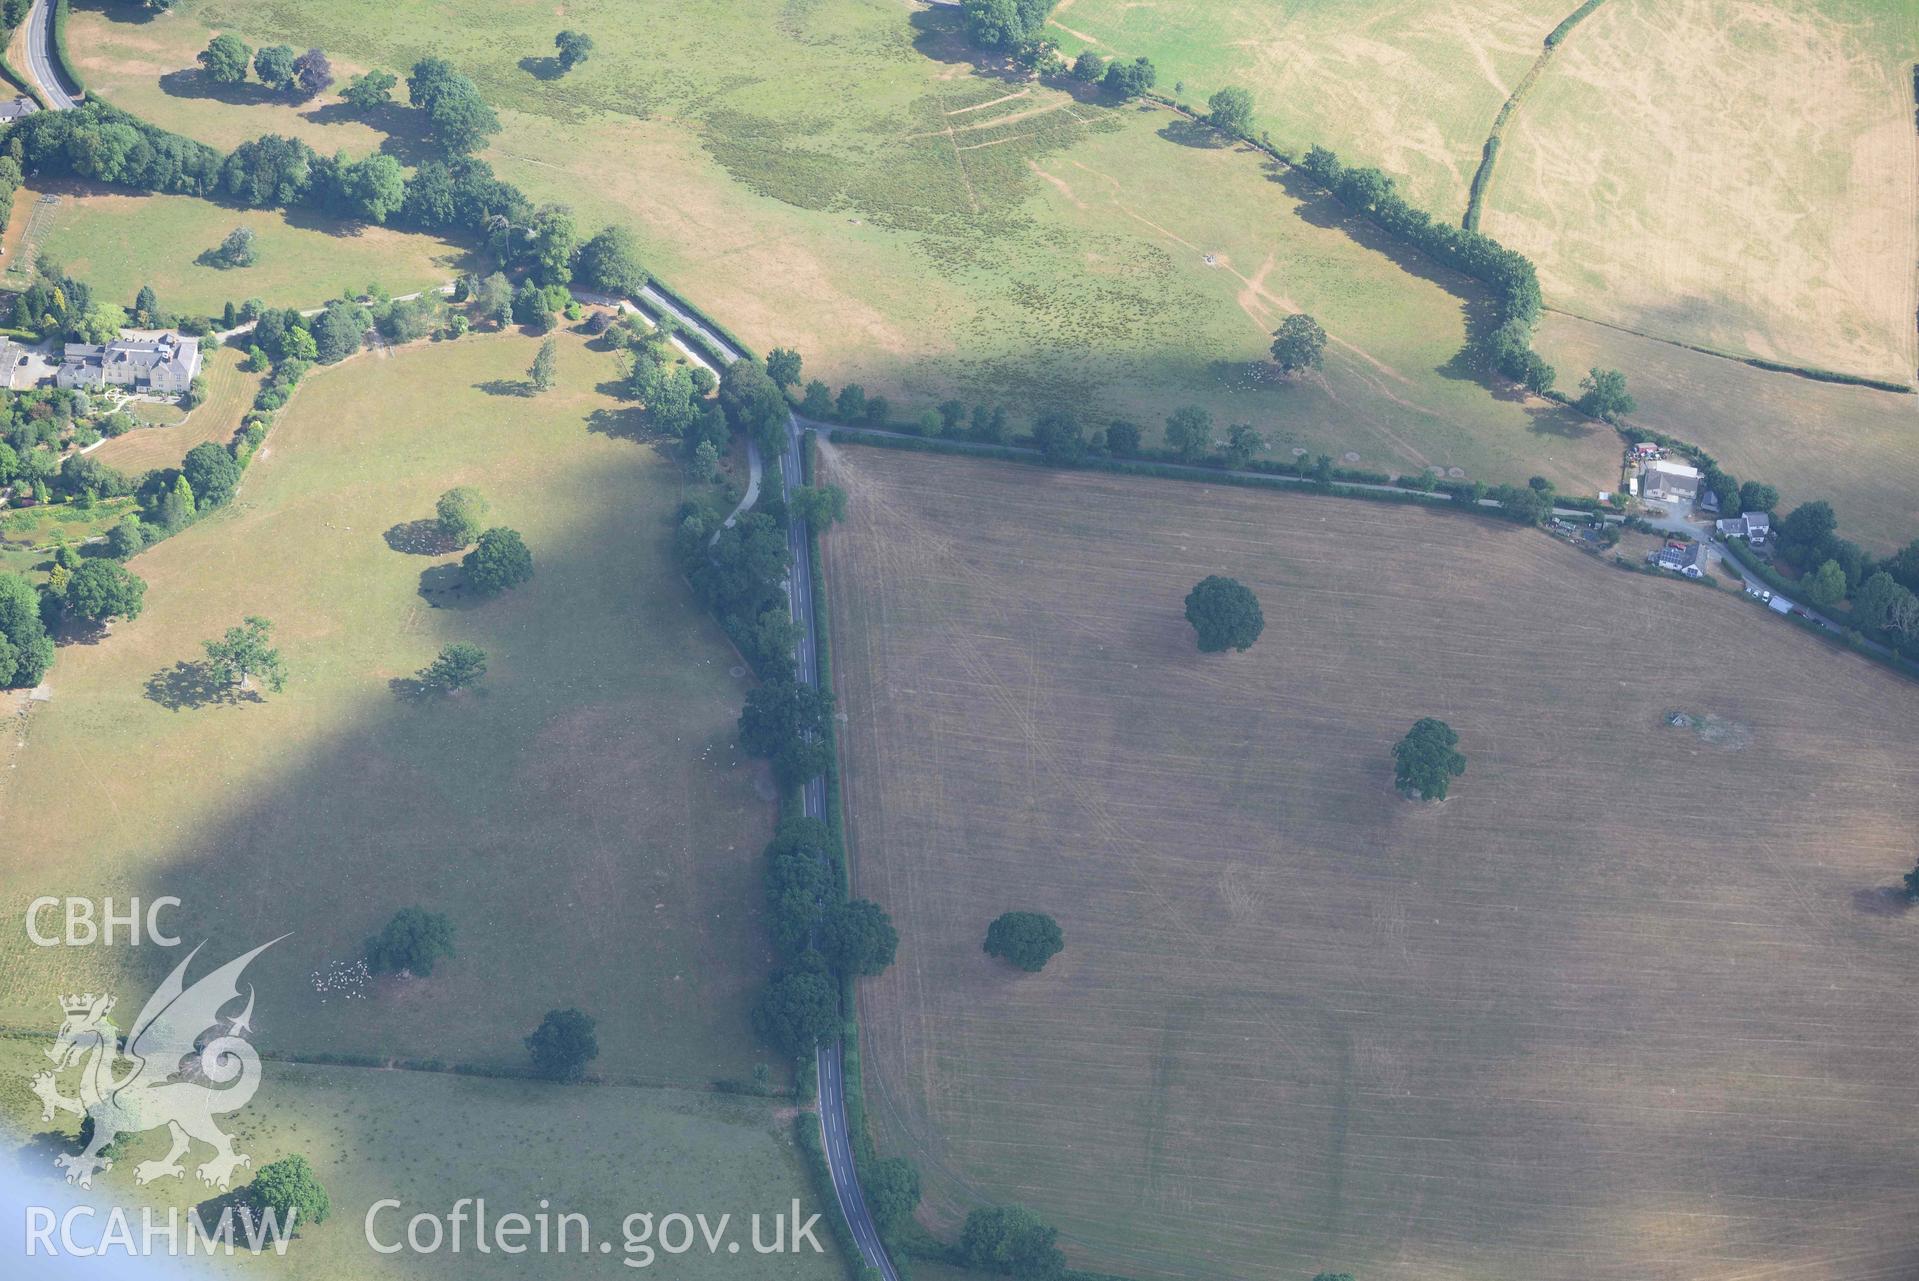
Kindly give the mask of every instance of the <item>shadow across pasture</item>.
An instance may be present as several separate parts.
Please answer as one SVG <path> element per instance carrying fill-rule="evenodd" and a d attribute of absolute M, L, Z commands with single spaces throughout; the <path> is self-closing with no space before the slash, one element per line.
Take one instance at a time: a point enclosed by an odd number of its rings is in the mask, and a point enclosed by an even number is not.
<path fill-rule="evenodd" d="M 187 710 L 216 705 L 258 704 L 264 701 L 257 691 L 240 687 L 222 677 L 206 662 L 183 660 L 150 676 L 145 685 L 145 698 L 173 711 Z"/>
<path fill-rule="evenodd" d="M 527 55 L 518 60 L 518 67 L 540 81 L 549 82 L 558 79 L 565 74 L 565 68 L 556 56 Z"/>
<path fill-rule="evenodd" d="M 447 535 L 437 520 L 421 519 L 394 525 L 384 532 L 384 540 L 391 549 L 408 555 L 442 556 L 461 549 L 459 545 Z"/>
<path fill-rule="evenodd" d="M 464 571 L 459 562 L 447 562 L 424 569 L 420 576 L 418 593 L 431 608 L 467 609 L 483 603 L 486 598 L 467 590 Z"/>
<path fill-rule="evenodd" d="M 1913 903 L 1902 886 L 1882 886 L 1857 889 L 1852 896 L 1854 911 L 1869 915 L 1891 917 L 1903 916 L 1913 909 Z"/>
<path fill-rule="evenodd" d="M 474 385 L 475 389 L 492 396 L 519 397 L 532 397 L 533 391 L 531 383 L 524 379 L 502 379 L 488 380 Z"/>
<path fill-rule="evenodd" d="M 202 68 L 182 68 L 161 74 L 157 79 L 162 91 L 172 97 L 193 100 L 208 100 L 236 106 L 257 106 L 287 102 L 286 97 L 253 80 L 231 83 L 214 80 Z"/>

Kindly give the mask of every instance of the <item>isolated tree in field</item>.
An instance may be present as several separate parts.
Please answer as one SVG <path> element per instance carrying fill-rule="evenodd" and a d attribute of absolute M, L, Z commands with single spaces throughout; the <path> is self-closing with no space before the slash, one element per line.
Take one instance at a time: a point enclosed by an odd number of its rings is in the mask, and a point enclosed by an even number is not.
<path fill-rule="evenodd" d="M 356 110 L 363 113 L 372 112 L 391 103 L 393 90 L 398 80 L 392 73 L 381 70 L 373 70 L 355 77 L 341 90 L 341 98 Z"/>
<path fill-rule="evenodd" d="M 1197 458 L 1211 448 L 1214 424 L 1208 411 L 1198 406 L 1186 406 L 1177 410 L 1168 418 L 1165 429 L 1166 443 L 1185 459 Z"/>
<path fill-rule="evenodd" d="M 898 934 L 887 913 L 877 904 L 863 899 L 838 904 L 826 913 L 819 930 L 819 947 L 822 954 L 843 973 L 871 977 L 882 973 L 894 961 L 898 943 Z"/>
<path fill-rule="evenodd" d="M 261 48 L 254 56 L 254 71 L 263 85 L 282 93 L 290 92 L 295 76 L 294 66 L 295 52 L 287 45 L 276 45 Z"/>
<path fill-rule="evenodd" d="M 436 502 L 437 523 L 442 534 L 457 547 L 464 547 L 470 544 L 479 536 L 489 509 L 486 499 L 475 489 L 464 486 L 445 491 Z"/>
<path fill-rule="evenodd" d="M 827 485 L 804 486 L 795 491 L 789 503 L 789 513 L 802 519 L 816 531 L 822 532 L 845 517 L 846 493 L 837 486 Z"/>
<path fill-rule="evenodd" d="M 68 615 L 96 625 L 103 624 L 117 618 L 131 620 L 138 617 L 143 607 L 146 583 L 116 561 L 107 559 L 89 559 L 73 571 L 67 581 L 62 604 Z"/>
<path fill-rule="evenodd" d="M 1039 972 L 1064 946 L 1063 933 L 1054 918 L 1041 912 L 1011 911 L 1001 915 L 990 924 L 984 940 L 984 951 L 1029 972 Z"/>
<path fill-rule="evenodd" d="M 333 84 L 334 78 L 329 60 L 320 49 L 312 48 L 296 58 L 293 63 L 293 83 L 289 91 L 298 100 L 310 100 L 318 96 Z"/>
<path fill-rule="evenodd" d="M 257 260 L 256 245 L 257 235 L 251 228 L 242 226 L 236 228 L 225 237 L 215 255 L 220 265 L 232 268 L 243 268 L 253 266 Z"/>
<path fill-rule="evenodd" d="M 1249 424 L 1233 424 L 1229 429 L 1227 437 L 1226 456 L 1229 463 L 1236 468 L 1244 468 L 1267 445 L 1264 437 Z"/>
<path fill-rule="evenodd" d="M 397 911 L 379 934 L 366 940 L 365 957 L 369 970 L 375 974 L 407 972 L 420 977 L 430 976 L 438 962 L 454 956 L 454 931 L 450 920 L 445 914 L 429 912 L 417 905 Z"/>
<path fill-rule="evenodd" d="M 883 1235 L 890 1235 L 895 1228 L 908 1221 L 920 1203 L 922 1192 L 919 1170 L 911 1161 L 902 1157 L 889 1157 L 861 1168 L 861 1181 L 871 1214 Z"/>
<path fill-rule="evenodd" d="M 1321 366 L 1327 339 L 1325 331 L 1311 315 L 1299 313 L 1287 317 L 1278 330 L 1271 348 L 1271 354 L 1282 373 L 1288 374 Z"/>
<path fill-rule="evenodd" d="M 1458 739 L 1451 727 L 1441 720 L 1429 717 L 1418 720 L 1393 750 L 1396 787 L 1404 794 L 1415 795 L 1426 801 L 1445 800 L 1452 779 L 1463 774 L 1467 765 L 1464 756 L 1456 750 Z"/>
<path fill-rule="evenodd" d="M 784 348 L 773 348 L 766 357 L 766 373 L 777 386 L 783 389 L 799 385 L 802 377 L 803 360 L 800 354 L 795 350 Z"/>
<path fill-rule="evenodd" d="M 1204 653 L 1218 653 L 1230 648 L 1243 652 L 1251 647 L 1263 631 L 1263 612 L 1254 593 L 1234 578 L 1211 574 L 1195 586 L 1185 600 L 1185 616 L 1195 629 L 1199 650 Z"/>
<path fill-rule="evenodd" d="M 586 1064 L 599 1055 L 595 1020 L 575 1008 L 549 1011 L 540 1026 L 523 1040 L 538 1073 L 553 1080 L 578 1080 L 584 1073 Z"/>
<path fill-rule="evenodd" d="M 283 1231 L 296 1230 L 301 1226 L 322 1224 L 332 1211 L 330 1197 L 306 1158 L 296 1154 L 273 1162 L 262 1168 L 236 1198 L 257 1217 L 272 1213 Z"/>
<path fill-rule="evenodd" d="M 229 628 L 221 639 L 202 642 L 212 671 L 229 684 L 238 684 L 242 690 L 250 690 L 254 677 L 276 694 L 284 689 L 286 672 L 280 652 L 269 644 L 272 627 L 270 620 L 256 616 L 248 616 L 240 626 Z"/>
<path fill-rule="evenodd" d="M 1616 370 L 1603 370 L 1594 367 L 1580 383 L 1582 393 L 1575 405 L 1580 412 L 1607 422 L 1614 422 L 1635 410 L 1636 402 L 1627 390 L 1625 374 Z"/>
<path fill-rule="evenodd" d="M 532 557 L 519 534 L 510 528 L 494 527 L 481 534 L 476 545 L 461 561 L 466 584 L 483 595 L 496 595 L 528 581 L 533 575 Z"/>
<path fill-rule="evenodd" d="M 1039 1221 L 1030 1211 L 1018 1206 L 1001 1206 L 976 1209 L 966 1217 L 958 1246 L 966 1265 L 975 1270 L 1026 1279 L 1056 1278 L 1064 1271 L 1064 1258 L 1056 1246 L 1057 1230 Z"/>
<path fill-rule="evenodd" d="M 1075 80 L 1085 84 L 1094 84 L 1100 81 L 1105 72 L 1106 66 L 1105 60 L 1091 48 L 1080 51 L 1072 64 L 1071 73 Z"/>
<path fill-rule="evenodd" d="M 591 37 L 583 33 L 567 30 L 558 33 L 555 38 L 555 45 L 558 52 L 558 61 L 563 71 L 570 71 L 587 60 L 594 46 Z"/>
<path fill-rule="evenodd" d="M 574 271 L 577 280 L 591 289 L 617 297 L 636 295 L 651 279 L 640 258 L 636 239 L 625 226 L 609 225 L 581 245 Z"/>
<path fill-rule="evenodd" d="M 552 389 L 557 383 L 557 341 L 549 336 L 542 344 L 529 371 L 529 382 L 535 392 L 545 392 Z"/>
<path fill-rule="evenodd" d="M 487 672 L 488 657 L 486 651 L 474 645 L 462 642 L 446 645 L 431 663 L 420 671 L 417 679 L 425 688 L 455 693 L 478 682 Z"/>
<path fill-rule="evenodd" d="M 215 37 L 197 57 L 207 79 L 218 84 L 237 84 L 246 80 L 251 52 L 250 47 L 231 34 L 222 34 Z"/>
<path fill-rule="evenodd" d="M 496 115 L 480 96 L 473 82 L 443 59 L 430 57 L 416 63 L 408 77 L 409 102 L 426 114 L 432 131 L 442 150 L 452 157 L 464 156 L 476 149 L 501 127 Z"/>
<path fill-rule="evenodd" d="M 826 976 L 808 969 L 776 974 L 756 1005 L 751 1017 L 756 1031 L 769 1042 L 796 1058 L 811 1053 L 820 1039 L 831 1035 L 838 1029 L 840 1018 L 838 992 Z"/>
<path fill-rule="evenodd" d="M 1220 90 L 1212 95 L 1208 103 L 1208 122 L 1215 128 L 1230 135 L 1240 135 L 1251 127 L 1254 104 L 1250 91 L 1236 87 L 1227 87 Z"/>

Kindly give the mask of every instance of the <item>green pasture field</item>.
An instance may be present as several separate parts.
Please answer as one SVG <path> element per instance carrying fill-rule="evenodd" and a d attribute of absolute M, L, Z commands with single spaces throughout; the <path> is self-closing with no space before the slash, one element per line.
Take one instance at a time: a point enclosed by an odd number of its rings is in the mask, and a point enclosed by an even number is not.
<path fill-rule="evenodd" d="M 60 200 L 46 212 L 24 253 L 49 256 L 107 300 L 130 307 L 141 286 L 152 284 L 164 310 L 220 317 L 225 304 L 257 297 L 272 305 L 310 308 L 348 292 L 359 294 L 376 282 L 396 295 L 439 286 L 473 265 L 465 249 L 427 236 L 344 223 L 302 213 L 228 208 L 197 197 L 129 194 L 62 182 L 55 187 Z M 201 260 L 240 225 L 256 231 L 257 264 L 249 268 L 221 268 Z M 26 218 L 38 194 L 28 189 L 16 198 Z"/>
<path fill-rule="evenodd" d="M 595 36 L 593 58 L 562 78 L 546 63 L 557 18 L 544 11 L 459 0 L 427 11 L 417 4 L 231 5 L 185 0 L 164 21 L 134 22 L 127 6 L 76 11 L 84 73 L 103 96 L 184 133 L 226 146 L 264 131 L 295 132 L 321 147 L 375 145 L 330 101 L 303 108 L 208 96 L 180 76 L 214 29 L 327 49 L 337 64 L 405 69 L 421 54 L 443 54 L 474 77 L 507 125 L 486 158 L 536 198 L 573 205 L 585 231 L 618 220 L 640 233 L 655 268 L 755 347 L 797 346 L 814 377 L 863 383 L 910 417 L 944 398 L 1006 403 L 1018 423 L 1046 405 L 1074 405 L 1099 423 L 1123 415 L 1154 429 L 1180 403 L 1203 403 L 1220 426 L 1249 421 L 1269 434 L 1280 457 L 1298 449 L 1392 472 L 1439 466 L 1493 482 L 1542 474 L 1574 492 L 1605 486 L 1614 471 L 1616 440 L 1545 402 L 1494 397 L 1456 361 L 1485 298 L 1457 279 L 1436 280 L 1324 200 L 1274 179 L 1258 155 L 1225 150 L 1157 108 L 1121 107 L 1020 81 L 974 61 L 950 14 L 877 0 L 839 0 L 799 9 L 763 1 L 697 4 L 672 24 L 637 25 L 605 0 L 569 6 L 566 23 Z M 1285 388 L 1261 375 L 1272 330 L 1294 308 L 1318 315 L 1336 341 L 1325 374 Z M 375 118 L 397 154 L 412 156 L 412 111 L 397 107 Z"/>
<path fill-rule="evenodd" d="M 1465 6 L 1443 0 L 1283 0 L 1279 3 L 1225 0 L 1061 0 L 1047 30 L 1069 57 L 1088 47 L 1106 58 L 1149 56 L 1158 70 L 1157 90 L 1203 112 L 1212 93 L 1229 85 L 1248 89 L 1255 99 L 1255 129 L 1270 130 L 1275 145 L 1299 155 L 1314 144 L 1329 146 L 1353 164 L 1377 165 L 1395 177 L 1408 198 L 1447 219 L 1462 217 L 1481 150 L 1500 106 L 1540 53 L 1544 37 L 1578 0 L 1508 0 Z"/>
<path fill-rule="evenodd" d="M 1567 39 L 1509 124 L 1482 221 L 1485 231 L 1535 259 L 1549 305 L 1648 334 L 1769 360 L 1909 383 L 1916 367 L 1914 262 L 1919 259 L 1919 156 L 1914 147 L 1913 63 L 1919 59 L 1919 33 L 1910 4 L 1894 0 L 1683 0 L 1607 0 Z"/>
<path fill-rule="evenodd" d="M 632 439 L 637 410 L 608 396 L 616 359 L 562 335 L 559 387 L 537 398 L 521 394 L 537 340 L 484 335 L 357 358 L 303 382 L 247 473 L 235 503 L 130 562 L 149 585 L 145 614 L 99 643 L 65 646 L 50 677 L 52 696 L 0 742 L 0 814 L 59 814 L 0 867 L 0 905 L 15 921 L 35 894 L 180 897 L 179 930 L 226 957 L 291 932 L 255 966 L 262 1044 L 275 1052 L 523 1066 L 522 1039 L 552 1007 L 578 1006 L 599 1020 L 600 1071 L 613 1080 L 686 1085 L 745 1075 L 767 1054 L 748 1030 L 747 1007 L 768 966 L 757 858 L 772 820 L 771 783 L 737 754 L 735 721 L 748 682 L 737 657 L 671 565 L 670 518 L 681 497 L 680 468 L 656 446 Z M 39 1026 L 59 991 L 152 983 L 165 958 L 152 948 L 37 949 L 15 932 L 0 941 L 0 1026 Z M 424 530 L 438 493 L 457 484 L 481 489 L 497 522 L 521 530 L 535 558 L 536 578 L 504 597 L 481 603 L 449 590 L 459 557 Z M 397 909 L 416 903 L 452 917 L 460 955 L 428 980 L 342 985 L 333 977 Z M 292 683 L 261 701 L 224 698 L 197 667 L 202 641 L 256 613 L 272 620 Z M 419 698 L 411 676 L 451 641 L 476 643 L 491 655 L 484 683 L 454 698 Z"/>
<path fill-rule="evenodd" d="M 1072 1265 L 1137 1277 L 1299 1279 L 1327 1270 L 1367 1278 L 1588 1281 L 1908 1278 L 1915 1267 L 1909 1062 L 1919 1049 L 1918 940 L 1898 889 L 1919 815 L 1913 685 L 1779 621 L 1736 592 L 1625 573 L 1542 533 L 1466 516 L 1329 498 L 828 445 L 821 473 L 848 491 L 848 519 L 824 539 L 855 891 L 888 907 L 903 940 L 895 967 L 860 989 L 866 1103 L 882 1149 L 920 1163 L 932 1222 L 949 1234 L 975 1205 L 1021 1201 L 1058 1226 Z M 1265 634 L 1246 654 L 1200 655 L 1180 603 L 1194 582 L 1214 572 L 1240 578 L 1264 602 Z M 1391 744 L 1428 714 L 1456 728 L 1468 768 L 1443 804 L 1417 805 L 1393 793 Z M 987 922 L 1013 908 L 1056 915 L 1066 949 L 1034 976 L 982 953 Z"/>
<path fill-rule="evenodd" d="M 219 1270 L 305 1281 L 374 1281 L 382 1278 L 624 1275 L 622 1222 L 632 1213 L 733 1215 L 729 1232 L 751 1261 L 749 1215 L 787 1212 L 798 1197 L 802 1219 L 820 1210 L 797 1152 L 769 1102 L 668 1089 L 576 1087 L 267 1061 L 254 1102 L 221 1122 L 254 1167 L 294 1154 L 307 1156 L 333 1201 L 328 1221 L 300 1232 L 283 1257 L 244 1255 Z M 366 1245 L 364 1222 L 375 1201 L 397 1198 L 403 1208 L 381 1210 L 374 1226 L 382 1245 L 403 1239 L 407 1218 L 422 1212 L 443 1216 L 466 1197 L 485 1198 L 489 1220 L 510 1212 L 587 1215 L 595 1238 L 613 1242 L 612 1254 L 578 1254 L 576 1229 L 566 1254 L 483 1254 L 474 1249 L 470 1222 L 459 1252 L 379 1254 Z M 45 1122 L 25 1083 L 46 1065 L 34 1040 L 10 1036 L 0 1044 L 0 1133 L 19 1168 L 63 1192 L 50 1158 L 73 1147 L 74 1117 Z M 191 1172 L 205 1150 L 190 1156 L 186 1181 L 164 1180 L 136 1188 L 133 1165 L 165 1155 L 164 1131 L 126 1140 L 115 1168 L 96 1180 L 90 1199 L 95 1203 L 191 1207 L 210 1195 Z M 703 1247 L 682 1256 L 657 1255 L 650 1269 L 693 1278 L 740 1276 L 746 1265 L 733 1255 L 708 1256 Z M 779 1275 L 823 1281 L 845 1275 L 823 1220 L 816 1233 L 825 1252 L 779 1256 Z"/>

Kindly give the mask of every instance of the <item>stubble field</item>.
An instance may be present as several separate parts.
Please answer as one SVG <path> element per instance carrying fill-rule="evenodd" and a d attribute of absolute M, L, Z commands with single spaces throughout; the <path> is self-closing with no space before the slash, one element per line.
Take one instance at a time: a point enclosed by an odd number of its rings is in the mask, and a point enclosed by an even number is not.
<path fill-rule="evenodd" d="M 365 122 L 328 99 L 303 108 L 198 87 L 192 59 L 214 30 L 326 48 L 339 66 L 405 68 L 428 52 L 448 57 L 474 77 L 506 126 L 485 157 L 533 197 L 572 205 L 586 231 L 617 220 L 640 234 L 652 265 L 755 347 L 797 346 L 811 376 L 862 383 L 909 416 L 949 396 L 1007 404 L 1017 422 L 1045 406 L 1072 405 L 1097 421 L 1126 416 L 1153 430 L 1181 403 L 1206 405 L 1220 426 L 1247 421 L 1267 432 L 1281 458 L 1297 448 L 1392 472 L 1439 466 L 1492 482 L 1543 474 L 1571 492 L 1609 483 L 1617 440 L 1546 402 L 1494 397 L 1457 360 L 1484 297 L 1458 280 L 1431 278 L 1322 199 L 1274 181 L 1256 156 L 1219 148 L 1163 111 L 1125 108 L 1020 81 L 976 60 L 957 38 L 953 14 L 878 0 L 839 0 L 803 9 L 764 1 L 684 7 L 674 23 L 634 24 L 621 6 L 580 2 L 565 19 L 597 40 L 592 59 L 564 77 L 553 74 L 551 12 L 458 1 L 442 4 L 231 5 L 185 0 L 164 21 L 136 22 L 123 4 L 75 12 L 77 58 L 101 95 L 172 129 L 224 146 L 272 130 L 357 154 L 378 145 L 409 162 L 420 155 L 410 110 L 398 106 Z M 1316 314 L 1335 339 L 1325 377 L 1284 388 L 1261 376 L 1273 328 L 1293 309 Z"/>
<path fill-rule="evenodd" d="M 847 449 L 826 451 L 825 476 L 849 490 L 849 520 L 825 540 L 857 887 L 901 924 L 900 963 L 861 997 L 870 1108 L 884 1149 L 919 1159 L 940 1221 L 987 1201 L 1022 1200 L 1062 1227 L 1074 1263 L 1136 1274 L 1293 1278 L 1328 1268 L 1374 1279 L 1891 1281 L 1919 1267 L 1908 1226 L 1919 1202 L 1907 1069 L 1918 1046 L 1914 927 L 1881 891 L 1911 864 L 1919 770 L 1910 753 L 1911 687 L 1812 641 L 1731 594 L 1623 574 L 1535 533 L 1461 517 L 1341 500 Z M 1214 571 L 1242 578 L 1265 602 L 1265 637 L 1246 655 L 1199 656 L 1179 603 L 1194 581 Z M 1389 745 L 1423 714 L 1458 729 L 1470 768 L 1443 806 L 1416 806 L 1392 795 Z M 1018 976 L 980 953 L 986 922 L 1013 907 L 1054 913 L 1068 945 L 1041 976 Z"/>

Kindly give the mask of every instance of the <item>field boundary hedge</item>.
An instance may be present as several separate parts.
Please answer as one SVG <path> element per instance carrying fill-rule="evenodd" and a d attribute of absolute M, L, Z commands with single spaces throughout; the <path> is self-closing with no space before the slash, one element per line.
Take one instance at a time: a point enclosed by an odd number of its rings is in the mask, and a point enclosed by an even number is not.
<path fill-rule="evenodd" d="M 1585 0 L 1582 4 L 1553 28 L 1544 39 L 1542 50 L 1526 73 L 1509 94 L 1496 116 L 1482 149 L 1482 158 L 1471 182 L 1467 206 L 1461 224 L 1465 230 L 1478 232 L 1484 196 L 1494 172 L 1504 130 L 1523 99 L 1546 69 L 1560 44 L 1575 27 L 1602 4 L 1605 0 Z"/>

